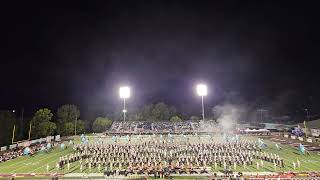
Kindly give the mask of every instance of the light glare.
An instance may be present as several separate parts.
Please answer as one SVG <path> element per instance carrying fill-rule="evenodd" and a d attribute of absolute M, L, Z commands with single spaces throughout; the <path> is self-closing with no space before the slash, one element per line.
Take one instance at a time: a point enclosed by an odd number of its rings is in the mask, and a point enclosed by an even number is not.
<path fill-rule="evenodd" d="M 206 96 L 207 94 L 207 86 L 204 84 L 198 84 L 197 87 L 197 94 L 200 96 Z"/>
<path fill-rule="evenodd" d="M 120 98 L 129 98 L 130 96 L 130 88 L 128 87 L 120 87 L 119 92 Z"/>

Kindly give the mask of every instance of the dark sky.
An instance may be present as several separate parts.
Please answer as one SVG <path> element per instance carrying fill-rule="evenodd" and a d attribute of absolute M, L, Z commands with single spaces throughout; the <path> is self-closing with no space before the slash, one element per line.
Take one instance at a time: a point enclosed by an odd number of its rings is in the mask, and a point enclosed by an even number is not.
<path fill-rule="evenodd" d="M 210 1 L 134 1 L 117 0 L 96 2 L 90 1 L 83 3 L 78 1 L 58 3 L 51 1 L 1 3 L 1 38 L 2 46 L 0 73 L 1 82 L 0 107 L 4 109 L 19 108 L 24 107 L 29 115 L 36 109 L 42 107 L 56 108 L 61 105 L 67 103 L 79 105 L 83 113 L 106 113 L 121 107 L 121 102 L 118 97 L 118 87 L 122 84 L 129 84 L 132 88 L 133 94 L 128 103 L 132 106 L 161 101 L 176 105 L 182 111 L 199 112 L 200 99 L 194 94 L 195 83 L 202 81 L 208 83 L 210 90 L 206 102 L 208 106 L 213 106 L 224 101 L 225 94 L 236 92 L 248 102 L 255 102 L 257 98 L 262 97 L 271 102 L 275 102 L 288 94 L 295 108 L 311 106 L 315 114 L 320 108 L 320 86 L 319 51 L 320 29 L 317 5 L 309 1 L 296 3 L 292 1 L 218 1 L 214 3 Z"/>

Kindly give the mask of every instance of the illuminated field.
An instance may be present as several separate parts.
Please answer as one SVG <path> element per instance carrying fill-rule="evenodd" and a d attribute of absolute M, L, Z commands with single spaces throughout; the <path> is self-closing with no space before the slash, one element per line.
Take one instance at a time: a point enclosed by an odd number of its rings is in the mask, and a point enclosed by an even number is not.
<path fill-rule="evenodd" d="M 75 162 L 70 164 L 70 171 L 66 167 L 61 170 L 56 170 L 56 164 L 60 156 L 69 154 L 74 151 L 71 146 L 64 150 L 61 150 L 60 147 L 55 147 L 51 152 L 47 153 L 45 152 L 39 153 L 31 157 L 29 156 L 25 156 L 9 161 L 0 164 L 0 173 L 8 173 L 12 174 L 17 173 L 45 173 L 47 172 L 46 168 L 48 163 L 50 173 L 80 173 L 79 162 Z M 237 166 L 235 171 L 240 172 L 277 172 L 300 171 L 320 171 L 320 157 L 317 153 L 311 152 L 310 155 L 300 155 L 297 149 L 292 147 L 288 145 L 281 145 L 282 150 L 276 150 L 275 143 L 268 140 L 264 140 L 268 147 L 262 151 L 275 153 L 279 155 L 284 159 L 285 168 L 280 168 L 274 169 L 273 164 L 269 162 L 264 161 L 264 167 L 257 170 L 255 160 L 254 161 L 253 165 L 249 166 L 245 169 L 241 166 Z M 198 143 L 200 139 L 200 141 L 205 142 L 209 142 L 209 138 L 206 134 L 198 137 L 194 136 L 188 136 L 191 143 Z M 153 136 L 143 135 L 138 140 L 137 136 L 132 136 L 131 143 L 137 143 L 142 141 L 146 141 L 153 138 Z M 97 168 L 92 168 L 90 172 L 89 169 L 84 169 L 82 173 L 103 173 L 103 167 L 100 172 L 99 172 Z M 182 135 L 174 136 L 174 141 L 184 143 L 186 138 L 181 136 Z M 299 159 L 301 163 L 301 167 L 294 170 L 293 167 L 292 162 L 297 160 Z M 218 172 L 223 170 L 223 167 L 218 166 L 216 170 L 211 166 L 211 172 Z M 106 137 L 102 139 L 107 143 L 112 143 L 112 137 Z M 118 143 L 126 143 L 125 137 L 121 137 Z M 257 137 L 240 137 L 250 140 L 255 140 Z M 95 142 L 98 138 L 89 137 L 90 142 Z"/>

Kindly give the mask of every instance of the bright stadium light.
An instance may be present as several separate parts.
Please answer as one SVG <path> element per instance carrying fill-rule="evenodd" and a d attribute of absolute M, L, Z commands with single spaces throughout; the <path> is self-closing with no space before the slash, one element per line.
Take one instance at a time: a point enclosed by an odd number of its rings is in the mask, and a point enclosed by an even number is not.
<path fill-rule="evenodd" d="M 198 84 L 197 87 L 197 94 L 200 96 L 206 96 L 207 94 L 207 86 L 204 84 Z"/>
<path fill-rule="evenodd" d="M 203 97 L 206 96 L 207 96 L 207 86 L 204 84 L 198 84 L 196 88 L 197 89 L 197 93 L 200 97 L 201 95 L 202 105 L 202 118 L 204 121 L 204 106 Z"/>
<path fill-rule="evenodd" d="M 129 98 L 130 96 L 130 88 L 128 87 L 120 87 L 119 93 L 120 97 L 121 98 L 126 99 L 124 98 Z"/>
<path fill-rule="evenodd" d="M 126 108 L 125 103 L 125 99 L 129 98 L 130 96 L 130 88 L 126 86 L 124 87 L 120 87 L 119 92 L 120 98 L 124 99 L 123 100 L 123 116 L 125 122 L 125 116 L 127 111 Z"/>

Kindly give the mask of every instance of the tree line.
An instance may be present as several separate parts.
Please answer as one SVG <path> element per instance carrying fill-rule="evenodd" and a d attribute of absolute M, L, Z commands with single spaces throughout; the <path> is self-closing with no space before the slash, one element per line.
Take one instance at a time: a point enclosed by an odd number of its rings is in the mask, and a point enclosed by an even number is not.
<path fill-rule="evenodd" d="M 128 116 L 125 120 L 132 121 L 148 121 L 152 122 L 163 121 L 167 121 L 172 119 L 170 118 L 176 117 L 173 119 L 183 119 L 181 115 L 182 114 L 179 114 L 174 106 L 170 106 L 165 103 L 161 102 L 158 103 L 143 105 L 142 107 L 128 112 Z M 123 114 L 122 113 L 116 116 L 118 120 L 122 120 L 123 118 Z"/>
<path fill-rule="evenodd" d="M 58 134 L 64 136 L 75 135 L 75 128 L 77 134 L 79 134 L 92 131 L 92 129 L 97 132 L 101 132 L 112 125 L 112 121 L 107 118 L 98 117 L 91 126 L 88 121 L 80 120 L 80 111 L 76 105 L 66 104 L 59 107 L 55 113 L 51 109 L 47 108 L 41 108 L 36 111 L 29 122 L 23 130 L 24 134 L 22 137 L 18 136 L 18 132 L 22 130 L 20 125 L 15 115 L 12 111 L 6 110 L 0 110 L 0 121 L 2 124 L 0 132 L 0 145 L 7 145 L 11 143 L 11 139 L 13 134 L 14 125 L 15 127 L 15 140 L 22 140 L 28 139 L 29 131 L 31 126 L 30 139 L 35 139 Z"/>
<path fill-rule="evenodd" d="M 113 121 L 123 121 L 123 113 L 119 111 L 116 113 L 108 115 L 108 117 L 96 117 L 94 121 L 84 120 L 80 119 L 80 110 L 76 105 L 66 104 L 58 108 L 55 112 L 48 108 L 41 108 L 36 111 L 29 122 L 31 125 L 31 139 L 35 139 L 51 135 L 55 135 L 59 134 L 63 136 L 75 135 L 75 125 L 77 134 L 95 132 L 103 132 L 111 126 Z M 148 104 L 134 110 L 129 111 L 126 121 L 148 121 L 152 122 L 161 121 L 167 121 L 178 122 L 184 119 L 198 120 L 200 118 L 196 116 L 189 117 L 185 117 L 177 112 L 176 108 L 160 101 L 160 103 Z M 5 110 L 0 110 L 0 121 L 2 125 L 0 132 L 0 145 L 6 145 L 11 143 L 12 132 L 14 124 L 17 132 L 22 130 L 13 112 Z M 29 125 L 23 128 L 24 136 L 15 138 L 20 140 L 28 138 Z"/>
<path fill-rule="evenodd" d="M 59 134 L 63 136 L 67 136 L 77 134 L 87 133 L 92 131 L 95 132 L 102 132 L 108 128 L 112 125 L 112 121 L 105 117 L 97 117 L 93 123 L 89 125 L 89 121 L 85 121 L 80 119 L 80 111 L 77 106 L 68 104 L 60 107 L 57 111 L 55 115 L 51 112 L 51 110 L 47 108 L 39 109 L 34 115 L 31 121 L 32 133 L 32 138 L 37 138 L 44 137 L 50 135 Z"/>

